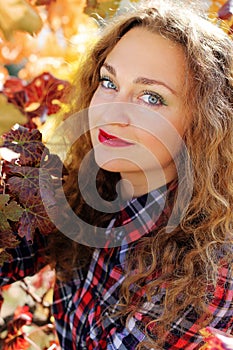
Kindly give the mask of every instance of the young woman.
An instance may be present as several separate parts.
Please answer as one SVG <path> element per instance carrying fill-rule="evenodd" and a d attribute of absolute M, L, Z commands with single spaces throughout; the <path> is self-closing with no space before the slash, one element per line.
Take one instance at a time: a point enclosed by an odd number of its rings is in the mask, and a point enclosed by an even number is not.
<path fill-rule="evenodd" d="M 79 219 L 75 223 L 68 210 L 62 217 L 64 224 L 59 226 L 61 232 L 49 237 L 49 243 L 39 233 L 32 245 L 24 241 L 12 252 L 14 259 L 3 265 L 0 271 L 2 285 L 36 272 L 44 262 L 44 250 L 47 243 L 50 262 L 57 271 L 53 309 L 62 349 L 131 349 L 199 349 L 203 344 L 200 330 L 207 325 L 228 333 L 232 333 L 233 323 L 232 227 L 233 189 L 233 91 L 232 87 L 233 49 L 231 40 L 220 30 L 190 8 L 177 2 L 165 0 L 136 5 L 111 22 L 91 51 L 74 86 L 73 97 L 73 111 L 80 111 L 78 123 L 81 129 L 73 130 L 80 136 L 73 145 L 69 156 L 67 180 L 64 185 L 64 192 L 70 206 Z M 95 187 L 92 181 L 96 170 Z"/>

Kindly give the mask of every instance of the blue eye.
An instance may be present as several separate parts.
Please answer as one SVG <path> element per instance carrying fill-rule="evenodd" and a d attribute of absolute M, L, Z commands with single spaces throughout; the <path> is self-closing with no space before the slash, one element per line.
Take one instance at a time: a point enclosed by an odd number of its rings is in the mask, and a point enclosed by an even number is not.
<path fill-rule="evenodd" d="M 153 105 L 165 105 L 164 99 L 158 94 L 153 92 L 148 91 L 144 91 L 142 96 L 141 97 L 142 100 L 148 104 Z"/>
<path fill-rule="evenodd" d="M 116 90 L 117 88 L 115 84 L 114 84 L 110 78 L 106 77 L 102 77 L 100 78 L 101 86 L 102 86 L 107 89 L 111 89 Z"/>

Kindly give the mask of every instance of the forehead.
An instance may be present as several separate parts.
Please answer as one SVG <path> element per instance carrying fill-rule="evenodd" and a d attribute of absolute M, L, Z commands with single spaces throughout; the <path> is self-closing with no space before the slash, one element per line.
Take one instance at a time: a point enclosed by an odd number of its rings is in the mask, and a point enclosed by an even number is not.
<path fill-rule="evenodd" d="M 107 57 L 106 62 L 114 67 L 119 73 L 124 72 L 128 75 L 143 76 L 168 80 L 172 86 L 177 88 L 177 85 L 183 84 L 185 75 L 187 70 L 185 55 L 182 46 L 173 42 L 169 39 L 165 38 L 158 34 L 141 27 L 136 27 L 127 32 L 117 43 Z"/>

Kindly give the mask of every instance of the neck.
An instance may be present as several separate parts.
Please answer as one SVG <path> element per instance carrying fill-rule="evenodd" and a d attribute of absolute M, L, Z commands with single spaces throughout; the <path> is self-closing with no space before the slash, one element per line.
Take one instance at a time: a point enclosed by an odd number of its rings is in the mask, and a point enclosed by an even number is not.
<path fill-rule="evenodd" d="M 141 173 L 135 172 L 137 173 L 121 173 L 121 179 L 122 177 L 121 186 L 121 196 L 126 200 L 130 199 L 133 197 L 139 197 L 144 194 L 151 192 L 151 191 L 160 187 L 168 183 L 176 178 L 177 174 L 172 169 L 170 172 L 166 172 L 166 175 L 162 170 L 156 171 L 153 168 L 153 171 L 147 171 L 146 173 L 142 172 Z"/>

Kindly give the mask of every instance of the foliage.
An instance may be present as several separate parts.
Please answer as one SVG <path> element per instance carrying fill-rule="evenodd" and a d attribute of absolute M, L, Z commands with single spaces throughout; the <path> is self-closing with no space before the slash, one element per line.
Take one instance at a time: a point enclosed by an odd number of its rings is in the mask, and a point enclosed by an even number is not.
<path fill-rule="evenodd" d="M 17 232 L 19 236 L 24 237 L 28 240 L 33 240 L 34 235 L 37 230 L 46 235 L 55 229 L 53 222 L 58 218 L 55 196 L 57 184 L 61 183 L 63 174 L 59 173 L 58 169 L 62 169 L 62 164 L 58 156 L 51 153 L 42 140 L 42 133 L 36 128 L 45 122 L 47 117 L 58 112 L 65 101 L 65 96 L 69 83 L 54 77 L 49 73 L 45 72 L 28 84 L 24 84 L 20 79 L 13 77 L 7 80 L 3 88 L 2 95 L 8 99 L 8 103 L 13 105 L 23 113 L 26 119 L 24 125 L 16 125 L 9 131 L 2 135 L 2 144 L 0 148 L 1 169 L 0 176 L 0 265 L 11 258 L 8 248 L 14 248 L 19 243 L 14 233 Z M 29 312 L 25 312 L 25 305 L 20 309 L 20 313 L 16 313 L 18 309 L 14 311 L 12 316 L 6 317 L 1 336 L 4 344 L 2 349 L 28 349 L 33 343 L 33 348 L 39 349 L 39 338 L 47 339 L 48 346 L 43 345 L 43 349 L 59 349 L 58 343 L 50 308 L 51 302 L 44 302 L 44 296 L 49 293 L 52 288 L 52 283 L 46 287 L 44 295 L 40 299 L 24 280 L 20 286 L 34 301 L 34 305 Z M 47 310 L 47 318 L 41 322 L 35 315 L 38 307 L 41 315 L 46 313 L 42 310 Z M 43 279 L 40 272 L 36 279 L 37 290 L 41 286 Z M 4 306 L 9 294 L 4 292 Z M 8 290 L 15 289 L 13 284 Z M 53 275 L 51 281 L 55 280 Z M 0 307 L 3 301 L 1 298 Z"/>
<path fill-rule="evenodd" d="M 42 142 L 42 136 L 38 129 L 30 130 L 21 126 L 16 127 L 3 136 L 3 146 L 19 155 L 19 157 L 9 162 L 5 160 L 2 161 L 2 181 L 0 199 L 0 218 L 2 218 L 0 226 L 2 235 L 5 232 L 15 246 L 13 232 L 18 232 L 19 236 L 24 237 L 28 240 L 32 240 L 37 228 L 43 234 L 49 234 L 55 227 L 51 220 L 51 214 L 56 221 L 56 206 L 54 180 L 57 180 L 54 165 L 58 165 L 59 160 L 56 155 L 52 155 Z M 50 208 L 50 218 L 47 214 L 44 204 Z M 1 247 L 2 251 L 0 255 L 7 249 L 9 245 Z M 39 166 L 43 163 L 43 167 Z"/>
<path fill-rule="evenodd" d="M 0 342 L 0 347 L 4 350 L 18 350 L 29 349 L 60 350 L 55 328 L 53 317 L 51 314 L 51 298 L 54 279 L 54 274 L 47 266 L 32 278 L 28 278 L 9 287 L 5 287 L 3 291 L 5 300 L 3 307 L 4 321 L 0 326 L 0 333 L 1 337 Z M 6 312 L 12 308 L 12 304 L 17 304 L 12 310 L 13 315 Z M 20 298 L 22 302 L 20 305 L 18 298 Z"/>
<path fill-rule="evenodd" d="M 27 122 L 26 126 L 31 129 L 36 127 L 42 124 L 46 116 L 57 113 L 65 101 L 67 91 L 70 85 L 67 81 L 55 78 L 53 75 L 48 72 L 44 72 L 44 73 L 34 78 L 30 83 L 26 84 L 20 79 L 16 77 L 11 77 L 7 79 L 3 86 L 2 94 L 6 96 L 9 102 L 16 106 L 20 111 L 24 115 L 27 117 Z"/>
<path fill-rule="evenodd" d="M 15 29 L 23 31 L 26 31 L 31 34 L 38 32 L 42 27 L 42 21 L 39 15 L 36 10 L 27 1 L 23 0 L 18 0 L 17 3 L 10 1 L 4 1 L 0 2 L 0 18 L 1 28 L 6 39 L 11 39 L 12 33 Z"/>
<path fill-rule="evenodd" d="M 25 237 L 28 240 L 33 240 L 33 236 L 37 230 L 46 235 L 53 231 L 55 227 L 53 223 L 57 216 L 57 210 L 55 196 L 56 184 L 62 175 L 56 170 L 63 167 L 60 160 L 56 155 L 51 154 L 42 141 L 42 135 L 38 129 L 31 129 L 17 125 L 11 130 L 3 135 L 3 144 L 0 149 L 2 156 L 2 167 L 0 192 L 0 265 L 11 258 L 8 249 L 17 246 L 18 242 L 14 234 L 16 231 L 21 237 Z M 47 295 L 50 294 L 54 280 L 54 274 L 46 275 L 42 270 L 36 277 L 34 284 L 37 292 L 31 290 L 30 285 L 24 280 L 20 283 L 20 287 L 32 299 L 34 303 L 30 310 L 28 306 L 24 305 L 14 311 L 13 316 L 6 317 L 2 328 L 3 348 L 5 350 L 9 349 L 13 350 L 28 349 L 33 343 L 33 348 L 41 349 L 38 345 L 38 335 L 49 342 L 48 346 L 43 346 L 43 349 L 59 349 L 54 323 L 51 313 L 51 302 L 46 301 Z M 46 276 L 46 285 L 43 295 L 39 298 L 38 291 L 44 283 L 44 276 Z M 45 319 L 41 321 L 36 315 L 38 308 L 41 315 L 46 315 Z M 15 289 L 14 284 L 9 289 Z M 47 214 L 49 206 L 49 216 Z"/>

